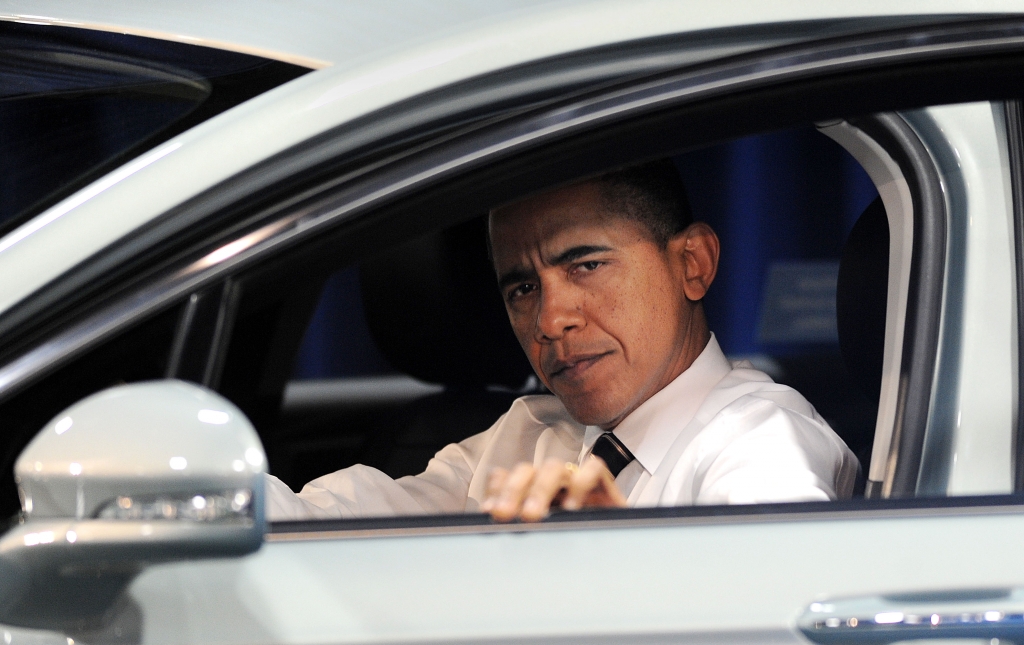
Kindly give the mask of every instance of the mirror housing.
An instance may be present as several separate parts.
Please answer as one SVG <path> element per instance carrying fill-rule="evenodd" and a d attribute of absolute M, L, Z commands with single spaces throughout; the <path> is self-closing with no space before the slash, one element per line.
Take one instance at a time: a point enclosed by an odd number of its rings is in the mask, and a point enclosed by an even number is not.
<path fill-rule="evenodd" d="M 0 622 L 18 626 L 55 629 L 86 628 L 101 618 L 132 578 L 148 564 L 178 560 L 243 555 L 260 549 L 264 535 L 263 486 L 266 458 L 256 432 L 244 414 L 220 395 L 194 384 L 169 380 L 119 386 L 91 395 L 59 414 L 27 446 L 15 464 L 15 477 L 22 503 L 22 519 L 0 538 Z"/>

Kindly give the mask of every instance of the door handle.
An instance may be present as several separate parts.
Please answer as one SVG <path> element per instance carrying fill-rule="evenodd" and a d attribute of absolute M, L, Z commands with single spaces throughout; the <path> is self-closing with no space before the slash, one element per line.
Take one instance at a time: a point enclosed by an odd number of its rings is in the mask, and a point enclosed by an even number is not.
<path fill-rule="evenodd" d="M 908 640 L 931 639 L 997 639 L 1024 645 L 1024 588 L 1007 589 L 985 589 L 899 594 L 830 600 L 812 603 L 798 619 L 798 629 L 810 640 L 821 645 L 857 644 L 880 645 Z"/>

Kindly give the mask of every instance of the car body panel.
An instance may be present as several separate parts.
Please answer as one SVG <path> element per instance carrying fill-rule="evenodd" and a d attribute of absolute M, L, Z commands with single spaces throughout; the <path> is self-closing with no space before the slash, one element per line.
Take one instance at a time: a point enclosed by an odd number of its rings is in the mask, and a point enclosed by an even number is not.
<path fill-rule="evenodd" d="M 238 559 L 207 560 L 150 566 L 130 585 L 130 598 L 101 633 L 78 635 L 86 643 L 128 639 L 145 643 L 501 642 L 591 639 L 601 642 L 802 642 L 794 623 L 809 603 L 826 598 L 924 590 L 1014 586 L 1024 582 L 1024 562 L 1017 556 L 1024 520 L 1020 507 L 957 508 L 950 508 L 869 510 L 854 506 L 780 516 L 608 522 L 396 532 L 386 530 L 273 533 L 258 553 Z M 1 2 L 0 13 L 51 24 L 81 23 L 109 29 L 132 21 L 129 31 L 303 61 L 323 68 L 239 106 L 155 148 L 0 239 L 0 313 L 106 247 L 206 190 L 316 135 L 416 95 L 518 64 L 588 48 L 693 30 L 802 19 L 976 12 L 1020 10 L 1016 2 L 866 2 L 853 5 L 741 2 L 716 5 L 657 1 L 640 3 L 580 2 L 540 4 L 506 14 L 511 4 L 495 2 L 461 13 L 462 3 L 442 3 L 446 13 L 416 2 L 405 14 L 393 4 L 351 6 L 206 4 L 150 5 L 128 11 L 125 5 Z M 1013 413 L 1015 356 L 1004 356 L 1015 338 L 1013 248 L 986 251 L 1012 228 L 1005 153 L 997 134 L 998 118 L 987 104 L 932 110 L 932 121 L 946 126 L 959 166 L 939 166 L 965 186 L 966 211 L 959 211 L 967 245 L 961 331 L 975 336 L 946 359 L 965 371 L 955 390 L 957 419 L 949 492 L 1007 491 Z M 327 12 L 359 37 L 349 41 L 322 16 Z M 251 24 L 236 19 L 243 11 L 261 15 Z"/>
<path fill-rule="evenodd" d="M 338 3 L 325 0 L 283 2 L 279 0 L 206 2 L 187 0 L 155 4 L 139 4 L 123 2 L 48 0 L 6 0 L 0 3 L 0 19 L 116 31 L 245 52 L 316 67 L 331 65 L 353 66 L 389 51 L 409 51 L 421 43 L 452 38 L 466 42 L 492 40 L 503 48 L 538 58 L 560 52 L 657 35 L 762 23 L 878 16 L 1008 13 L 1020 11 L 1020 5 L 1010 0 L 977 0 L 967 3 L 956 0 L 864 0 L 853 5 L 838 3 L 810 3 L 799 0 L 766 3 L 749 0 L 710 4 L 687 0 L 643 0 L 627 3 L 611 0 L 394 0 Z"/>
<path fill-rule="evenodd" d="M 145 643 L 502 642 L 595 638 L 599 642 L 804 642 L 793 631 L 795 619 L 812 602 L 827 598 L 922 590 L 1014 586 L 1024 579 L 1024 561 L 1015 556 L 1024 514 L 1006 513 L 936 517 L 807 516 L 801 520 L 730 522 L 673 526 L 623 526 L 602 529 L 503 531 L 493 533 L 345 538 L 345 534 L 275 534 L 260 552 L 240 559 L 160 565 L 148 569 L 132 584 L 131 595 L 142 611 Z"/>
<path fill-rule="evenodd" d="M 905 24 L 907 15 L 918 13 L 929 16 L 963 13 L 962 2 L 869 2 L 850 6 L 791 2 L 765 5 L 752 2 L 730 3 L 721 7 L 661 0 L 648 0 L 643 3 L 583 2 L 559 3 L 448 29 L 425 24 L 422 38 L 401 48 L 378 33 L 378 44 L 350 61 L 304 76 L 230 110 L 165 143 L 135 161 L 60 202 L 0 239 L 0 273 L 13 277 L 0 283 L 0 313 L 74 266 L 177 205 L 245 169 L 329 129 L 406 99 L 459 81 L 536 60 L 610 44 L 716 28 L 800 20 L 889 16 L 895 24 Z M 63 18 L 72 4 L 0 3 L 0 13 L 10 18 L 53 23 L 59 20 L 108 25 L 131 21 L 125 11 L 115 22 L 107 11 L 121 11 L 124 5 L 86 4 L 71 18 Z M 276 30 L 264 30 L 256 23 L 250 31 L 195 36 L 201 41 L 249 43 L 246 47 L 278 51 L 287 45 L 270 44 L 257 33 L 288 33 L 295 39 L 318 40 L 307 32 L 326 28 L 329 20 L 310 27 L 314 4 L 307 13 L 295 8 Z M 184 5 L 180 9 L 140 10 L 147 33 L 190 33 L 190 29 L 168 17 L 191 14 L 191 33 L 202 34 L 200 23 L 219 29 L 238 22 L 235 13 L 219 7 L 212 16 Z M 971 3 L 971 13 L 1002 13 L 1020 9 L 1013 2 Z M 354 16 L 346 28 L 371 30 L 384 24 L 367 19 L 365 25 Z M 323 59 L 320 51 L 294 49 L 294 54 Z M 697 49 L 715 46 L 697 39 Z M 507 5 L 496 3 L 490 7 L 497 12 Z M 391 11 L 398 24 L 403 13 Z M 260 13 L 248 6 L 244 12 Z"/>
<path fill-rule="evenodd" d="M 1017 356 L 1014 350 L 1017 334 L 1013 206 L 1004 114 L 1000 104 L 979 103 L 928 108 L 908 114 L 938 167 L 947 198 L 949 232 L 940 352 L 922 472 L 918 492 L 934 495 L 1005 493 L 1013 492 L 1013 436 L 1015 432 Z"/>

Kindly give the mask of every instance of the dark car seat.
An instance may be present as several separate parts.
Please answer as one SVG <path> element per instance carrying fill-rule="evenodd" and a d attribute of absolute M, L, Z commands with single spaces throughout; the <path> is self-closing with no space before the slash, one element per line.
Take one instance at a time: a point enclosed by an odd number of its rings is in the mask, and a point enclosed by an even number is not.
<path fill-rule="evenodd" d="M 880 394 L 883 362 L 888 283 L 889 237 L 888 219 L 881 198 L 876 198 L 863 212 L 854 226 L 844 247 L 840 262 L 836 296 L 836 309 L 839 344 L 844 363 L 855 381 L 871 401 L 877 406 Z M 858 428 L 856 433 L 847 432 L 842 437 L 861 462 L 863 470 L 867 470 L 874 436 L 874 425 L 867 428 Z"/>
<path fill-rule="evenodd" d="M 360 461 L 396 477 L 421 472 L 432 455 L 446 445 L 487 429 L 521 393 L 529 391 L 528 379 L 534 374 L 510 328 L 486 249 L 486 220 L 482 217 L 394 248 L 360 265 L 360 281 L 367 323 L 378 348 L 395 368 L 425 382 L 444 385 L 444 392 L 410 402 L 398 415 L 398 423 L 370 438 Z M 877 405 L 880 390 L 888 277 L 889 229 L 884 207 L 878 198 L 863 211 L 845 244 L 840 264 L 836 296 L 839 343 L 843 360 L 858 386 Z M 867 469 L 874 431 L 872 426 L 844 428 L 840 434 Z"/>
<path fill-rule="evenodd" d="M 443 393 L 418 399 L 401 410 L 394 428 L 371 437 L 361 461 L 394 477 L 421 472 L 432 455 L 443 446 L 488 429 L 526 387 L 533 372 L 510 327 L 486 248 L 486 218 L 481 217 L 434 234 L 423 236 L 360 264 L 360 282 L 367 324 L 379 349 L 393 367 L 422 381 L 444 385 Z"/>

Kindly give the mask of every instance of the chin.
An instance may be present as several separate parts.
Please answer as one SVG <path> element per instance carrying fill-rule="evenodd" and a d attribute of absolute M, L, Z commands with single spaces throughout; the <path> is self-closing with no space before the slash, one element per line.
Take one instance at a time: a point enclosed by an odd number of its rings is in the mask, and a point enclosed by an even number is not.
<path fill-rule="evenodd" d="M 618 418 L 618 411 L 609 410 L 607 406 L 603 406 L 594 401 L 585 400 L 593 397 L 566 397 L 558 396 L 573 419 L 584 425 L 604 427 Z"/>
<path fill-rule="evenodd" d="M 577 387 L 564 387 L 567 383 L 553 383 L 556 387 L 550 389 L 558 397 L 572 418 L 581 424 L 606 428 L 620 420 L 629 405 L 629 401 L 620 400 L 623 388 L 621 383 L 605 379 L 598 384 L 598 379 L 588 379 L 588 382 L 572 384 Z"/>

